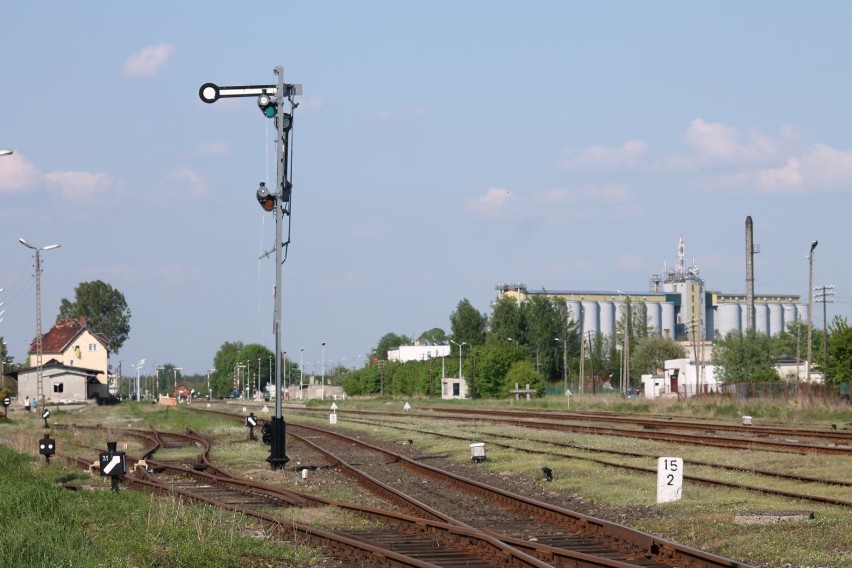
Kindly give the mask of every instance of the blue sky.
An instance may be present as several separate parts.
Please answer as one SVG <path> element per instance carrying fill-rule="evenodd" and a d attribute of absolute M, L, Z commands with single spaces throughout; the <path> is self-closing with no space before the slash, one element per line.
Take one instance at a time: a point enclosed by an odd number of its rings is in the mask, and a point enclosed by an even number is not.
<path fill-rule="evenodd" d="M 745 291 L 744 219 L 751 214 L 760 251 L 755 260 L 756 293 L 807 294 L 809 243 L 817 238 L 813 283 L 836 286 L 828 317 L 851 314 L 852 261 L 848 237 L 852 206 L 852 34 L 852 4 L 845 2 L 436 2 L 86 2 L 0 2 L 0 146 L 16 153 L 0 158 L 1 334 L 18 362 L 35 334 L 34 258 L 17 240 L 63 246 L 43 253 L 42 305 L 45 330 L 81 281 L 104 280 L 124 294 L 132 312 L 130 337 L 111 363 L 146 361 L 145 373 L 165 362 L 203 374 L 225 340 L 273 345 L 271 306 L 275 263 L 257 257 L 272 245 L 274 224 L 253 199 L 259 181 L 274 179 L 272 126 L 249 97 L 204 104 L 197 95 L 201 84 L 240 85 L 273 84 L 273 67 L 283 65 L 286 81 L 304 85 L 294 122 L 292 245 L 283 272 L 283 351 L 319 371 L 324 340 L 327 364 L 358 365 L 387 331 L 413 336 L 437 326 L 449 331 L 449 315 L 463 297 L 487 313 L 498 283 L 523 282 L 533 289 L 647 290 L 649 277 L 674 262 L 681 233 L 710 290 Z"/>

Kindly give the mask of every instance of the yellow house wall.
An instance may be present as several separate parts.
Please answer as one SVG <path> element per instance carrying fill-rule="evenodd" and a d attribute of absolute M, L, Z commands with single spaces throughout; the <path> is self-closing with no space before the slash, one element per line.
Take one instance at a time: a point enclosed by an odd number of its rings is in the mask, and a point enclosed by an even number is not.
<path fill-rule="evenodd" d="M 108 374 L 108 350 L 89 331 L 85 330 L 76 337 L 62 353 L 51 353 L 43 352 L 42 363 L 47 362 L 50 358 L 56 359 L 66 365 L 103 371 L 98 377 L 102 383 L 106 383 Z M 30 354 L 29 363 L 31 367 L 37 366 L 36 354 Z M 90 345 L 94 346 L 91 351 Z"/>

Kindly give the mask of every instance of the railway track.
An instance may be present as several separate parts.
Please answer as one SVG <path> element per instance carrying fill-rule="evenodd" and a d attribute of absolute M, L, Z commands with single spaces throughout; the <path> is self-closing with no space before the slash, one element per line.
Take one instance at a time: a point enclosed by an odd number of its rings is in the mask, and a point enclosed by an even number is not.
<path fill-rule="evenodd" d="M 584 434 L 613 436 L 706 446 L 803 454 L 823 454 L 852 456 L 852 445 L 847 445 L 848 437 L 846 433 L 839 434 L 823 432 L 821 437 L 827 442 L 822 444 L 800 442 L 796 437 L 804 438 L 810 431 L 775 429 L 776 440 L 760 439 L 754 436 L 766 436 L 770 434 L 742 427 L 721 428 L 717 425 L 711 426 L 699 426 L 681 421 L 639 421 L 626 419 L 623 423 L 642 429 L 617 428 L 572 422 L 580 418 L 551 413 L 524 412 L 467 408 L 451 409 L 439 408 L 410 412 L 408 414 L 354 410 L 346 410 L 347 414 L 367 416 L 409 416 L 430 417 L 467 422 L 490 420 L 499 420 L 501 425 L 512 425 L 520 427 L 570 432 Z M 722 430 L 744 434 L 740 436 L 718 435 L 715 430 Z M 328 413 L 326 409 L 302 409 L 295 412 Z M 672 431 L 681 430 L 701 430 L 700 434 Z"/>
<path fill-rule="evenodd" d="M 516 546 L 525 546 L 530 553 L 551 561 L 564 552 L 570 553 L 578 549 L 592 551 L 598 556 L 615 559 L 639 566 L 738 566 L 742 564 L 674 543 L 613 523 L 517 495 L 428 466 L 399 454 L 326 429 L 290 424 L 288 434 L 322 453 L 336 466 L 343 469 L 362 484 L 396 502 L 405 501 L 422 516 L 427 517 L 441 511 L 439 518 L 466 526 L 474 526 Z M 442 484 L 440 489 L 431 486 L 414 497 L 414 501 L 408 500 L 392 487 L 394 478 L 412 478 L 411 473 L 433 479 Z M 329 451 L 330 437 L 337 440 L 337 451 L 344 454 L 353 452 L 357 467 L 340 455 Z M 305 436 L 297 435 L 293 429 L 309 431 L 324 437 L 321 444 L 314 443 Z M 437 496 L 443 496 L 435 507 L 429 504 Z M 405 491 L 410 493 L 413 484 L 405 484 Z M 494 506 L 486 510 L 481 509 L 484 503 Z M 241 416 L 229 415 L 231 419 L 242 420 Z M 445 513 L 447 509 L 455 510 L 452 514 Z"/>
<path fill-rule="evenodd" d="M 374 475 L 359 473 L 360 483 L 380 487 L 378 491 L 412 509 L 415 516 L 320 499 L 234 477 L 215 468 L 207 456 L 209 446 L 197 434 L 181 435 L 133 431 L 127 434 L 142 438 L 148 465 L 125 478 L 125 482 L 148 490 L 167 491 L 186 499 L 218 505 L 257 518 L 278 534 L 299 536 L 333 550 L 337 555 L 374 565 L 415 566 L 605 566 L 623 568 L 631 566 L 661 567 L 666 566 L 742 566 L 746 565 L 674 544 L 630 529 L 521 498 L 481 485 L 468 486 L 465 492 L 475 491 L 481 494 L 473 499 L 483 502 L 482 492 L 487 490 L 490 501 L 515 503 L 507 508 L 520 507 L 533 522 L 524 526 L 538 535 L 533 539 L 518 528 L 518 515 L 489 518 L 491 526 L 484 529 L 448 516 L 420 500 L 403 495 Z M 342 535 L 282 521 L 276 510 L 306 506 L 332 506 L 344 508 L 379 523 L 365 530 L 357 531 L 348 530 Z M 425 475 L 415 462 L 362 444 L 356 451 L 380 470 L 392 470 L 395 463 L 416 471 L 415 475 Z M 183 445 L 198 445 L 199 455 L 182 463 L 156 461 L 156 446 L 173 447 Z M 358 441 L 320 430 L 307 430 L 311 436 L 323 435 L 321 446 L 327 452 L 331 444 L 327 436 L 336 435 L 341 453 Z M 338 468 L 354 468 L 333 454 L 328 459 L 335 460 Z M 427 467 L 430 476 L 442 475 L 439 470 Z M 573 535 L 563 527 L 574 524 Z M 375 451 L 384 452 L 381 460 L 375 458 Z M 451 484 L 466 483 L 460 479 L 452 479 Z M 242 420 L 241 416 L 229 415 L 233 419 Z M 373 457 L 364 456 L 367 448 Z M 549 520 L 534 519 L 543 515 Z M 302 436 L 303 443 L 312 443 Z"/>
<path fill-rule="evenodd" d="M 530 441 L 568 450 L 578 450 L 624 457 L 656 459 L 657 455 L 617 450 L 605 450 L 568 443 L 549 440 L 534 440 L 528 437 L 472 431 L 481 439 L 486 436 L 488 445 L 525 453 L 592 462 L 608 467 L 627 469 L 653 475 L 657 474 L 656 468 L 633 465 L 581 455 L 561 453 L 551 450 L 541 450 L 528 448 Z M 684 474 L 684 479 L 706 484 L 792 498 L 798 500 L 848 507 L 852 507 L 852 501 L 839 498 L 744 484 L 710 477 L 688 474 Z M 823 486 L 852 487 L 852 481 L 840 480 L 791 474 L 757 468 L 737 467 L 728 466 L 717 463 L 697 460 L 687 460 L 685 464 L 732 471 L 745 472 L 801 483 L 807 483 L 819 488 Z M 355 418 L 348 418 L 345 420 L 368 425 L 390 427 L 406 432 L 453 439 L 469 442 L 471 436 L 460 435 L 421 429 L 395 423 Z M 507 440 L 519 443 L 509 443 L 499 440 Z"/>

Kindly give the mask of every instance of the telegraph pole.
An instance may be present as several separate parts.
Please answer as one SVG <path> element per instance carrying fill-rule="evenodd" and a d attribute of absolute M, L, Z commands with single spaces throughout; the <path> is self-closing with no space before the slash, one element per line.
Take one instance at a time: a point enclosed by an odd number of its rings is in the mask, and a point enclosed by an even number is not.
<path fill-rule="evenodd" d="M 203 84 L 199 90 L 200 100 L 212 104 L 220 98 L 255 96 L 260 109 L 264 116 L 275 120 L 276 131 L 277 165 L 276 185 L 270 189 L 261 181 L 256 194 L 256 199 L 265 211 L 273 212 L 275 217 L 275 254 L 276 270 L 273 317 L 276 397 L 275 410 L 270 429 L 270 454 L 267 460 L 273 469 L 282 469 L 289 460 L 285 452 L 285 425 L 282 414 L 281 363 L 281 332 L 282 265 L 284 261 L 284 247 L 289 245 L 290 196 L 292 187 L 290 180 L 290 136 L 294 110 L 298 105 L 292 97 L 301 95 L 301 84 L 285 84 L 283 67 L 277 65 L 273 70 L 276 77 L 276 84 L 255 86 L 218 86 L 212 83 Z M 285 243 L 283 233 L 285 215 L 288 222 L 288 235 Z M 261 256 L 268 257 L 271 250 Z"/>
<path fill-rule="evenodd" d="M 827 303 L 833 303 L 834 291 L 834 285 L 822 285 L 814 288 L 814 292 L 816 293 L 815 301 L 823 303 L 823 318 L 824 322 L 823 333 L 823 369 L 824 381 L 827 382 L 827 368 L 828 364 L 827 353 Z"/>

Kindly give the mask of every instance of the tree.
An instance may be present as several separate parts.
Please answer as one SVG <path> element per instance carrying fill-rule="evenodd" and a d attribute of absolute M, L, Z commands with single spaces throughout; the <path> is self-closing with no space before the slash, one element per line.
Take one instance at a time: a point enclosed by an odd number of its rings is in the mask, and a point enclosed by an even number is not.
<path fill-rule="evenodd" d="M 652 335 L 639 340 L 631 355 L 631 370 L 635 375 L 652 374 L 659 369 L 663 369 L 665 360 L 683 358 L 688 357 L 685 348 L 680 344 L 669 338 L 665 338 Z"/>
<path fill-rule="evenodd" d="M 86 325 L 90 332 L 103 334 L 109 341 L 109 348 L 112 354 L 117 354 L 129 335 L 131 313 L 123 294 L 102 281 L 98 281 L 80 283 L 75 289 L 75 301 L 72 302 L 65 298 L 61 299 L 57 320 L 86 318 Z"/>
<path fill-rule="evenodd" d="M 501 343 L 489 341 L 486 345 L 474 347 L 471 352 L 476 361 L 475 393 L 478 398 L 496 397 L 501 395 L 506 375 L 513 364 L 519 361 L 528 360 L 529 355 L 528 350 L 514 342 L 505 341 Z"/>
<path fill-rule="evenodd" d="M 487 316 L 476 310 L 466 298 L 459 302 L 455 312 L 450 315 L 451 329 L 451 334 L 455 342 L 459 344 L 466 342 L 470 346 L 482 345 L 485 341 L 487 322 Z"/>
<path fill-rule="evenodd" d="M 835 384 L 852 381 L 852 327 L 849 326 L 846 319 L 839 316 L 835 316 L 829 328 L 828 359 L 827 367 L 829 380 Z"/>
<path fill-rule="evenodd" d="M 446 345 L 448 341 L 446 332 L 442 329 L 436 327 L 422 333 L 421 334 L 418 339 L 421 343 L 431 345 Z"/>
<path fill-rule="evenodd" d="M 494 305 L 491 314 L 490 329 L 488 335 L 487 341 L 501 343 L 511 339 L 513 341 L 517 343 L 524 343 L 526 334 L 524 319 L 520 306 L 515 300 L 507 296 L 501 296 Z"/>
<path fill-rule="evenodd" d="M 382 336 L 372 353 L 372 357 L 381 360 L 387 360 L 388 354 L 387 356 L 388 351 L 398 348 L 401 345 L 411 344 L 412 340 L 404 335 L 398 335 L 395 333 L 391 332 Z"/>
<path fill-rule="evenodd" d="M 713 358 L 717 368 L 717 377 L 719 381 L 732 383 L 743 382 L 763 382 L 781 380 L 773 364 L 770 338 L 754 330 L 749 330 L 745 334 L 737 330 L 733 330 L 716 342 L 713 353 Z"/>
<path fill-rule="evenodd" d="M 240 349 L 237 357 L 238 361 L 246 366 L 245 372 L 241 376 L 245 381 L 242 388 L 244 393 L 247 385 L 250 391 L 257 389 L 262 390 L 269 381 L 271 375 L 270 368 L 274 369 L 274 354 L 271 350 L 264 346 L 259 344 L 247 344 Z M 282 390 L 284 387 L 283 369 L 282 370 Z M 272 380 L 273 386 L 275 380 L 273 376 Z"/>
<path fill-rule="evenodd" d="M 502 396 L 510 396 L 516 385 L 520 388 L 524 388 L 528 385 L 540 394 L 544 389 L 544 381 L 542 376 L 534 367 L 530 361 L 525 360 L 513 363 L 505 377 L 501 391 Z"/>
<path fill-rule="evenodd" d="M 542 295 L 536 295 L 520 306 L 526 331 L 526 341 L 529 347 L 532 359 L 537 371 L 541 372 L 546 377 L 556 377 L 561 375 L 560 370 L 563 364 L 563 344 L 555 339 L 567 339 L 570 344 L 578 345 L 577 324 L 572 319 L 569 323 L 566 303 Z"/>
<path fill-rule="evenodd" d="M 234 371 L 239 359 L 239 354 L 244 346 L 242 342 L 235 341 L 233 342 L 226 342 L 221 345 L 214 358 L 214 367 L 216 371 L 211 373 L 210 380 L 211 384 L 212 396 L 216 398 L 225 397 L 229 395 L 234 387 Z"/>

